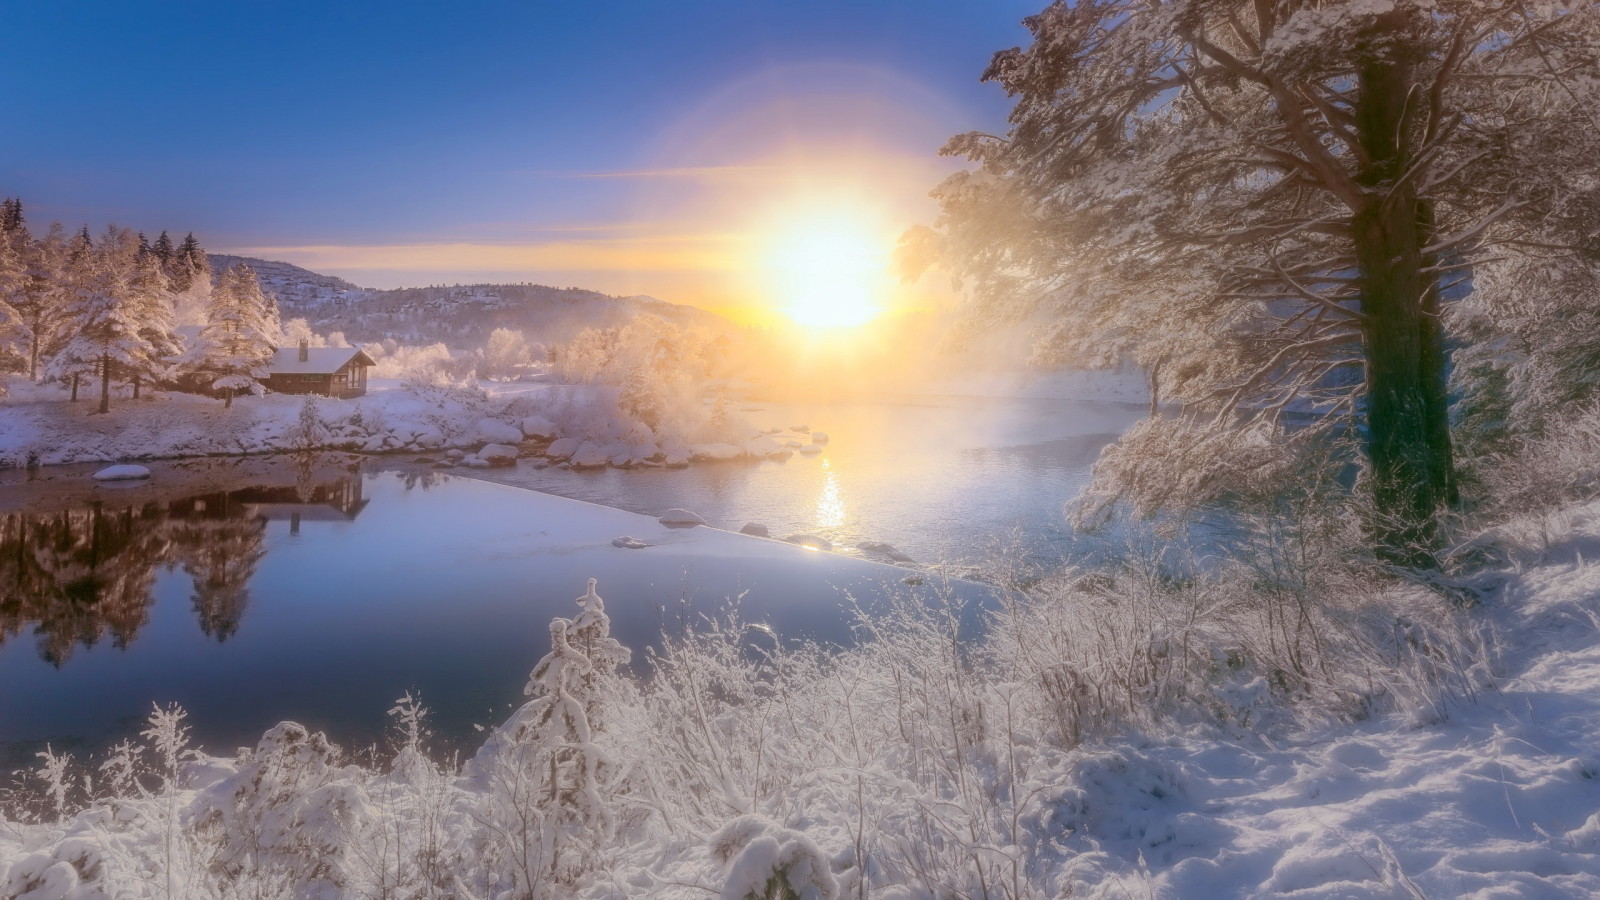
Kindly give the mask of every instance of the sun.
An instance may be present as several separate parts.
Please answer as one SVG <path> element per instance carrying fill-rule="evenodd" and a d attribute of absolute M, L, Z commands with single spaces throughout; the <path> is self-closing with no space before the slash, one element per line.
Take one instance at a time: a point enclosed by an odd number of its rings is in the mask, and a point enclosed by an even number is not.
<path fill-rule="evenodd" d="M 763 266 L 770 289 L 782 313 L 798 324 L 816 329 L 852 328 L 866 324 L 884 313 L 890 247 L 868 216 L 846 208 L 805 211 L 785 216 L 769 238 Z"/>

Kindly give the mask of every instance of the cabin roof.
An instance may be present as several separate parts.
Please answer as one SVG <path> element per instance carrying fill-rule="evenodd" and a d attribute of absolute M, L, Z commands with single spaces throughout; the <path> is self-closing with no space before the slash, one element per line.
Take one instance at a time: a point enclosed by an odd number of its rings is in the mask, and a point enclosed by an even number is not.
<path fill-rule="evenodd" d="M 269 374 L 333 374 L 353 361 L 362 366 L 372 366 L 376 363 L 358 347 L 340 348 L 309 348 L 306 352 L 308 358 L 304 362 L 299 359 L 300 347 L 289 347 L 276 350 L 268 366 Z"/>

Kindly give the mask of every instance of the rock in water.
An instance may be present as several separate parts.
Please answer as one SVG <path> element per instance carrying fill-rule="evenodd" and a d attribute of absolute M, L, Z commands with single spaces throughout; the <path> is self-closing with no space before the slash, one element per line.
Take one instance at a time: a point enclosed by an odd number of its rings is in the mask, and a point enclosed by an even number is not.
<path fill-rule="evenodd" d="M 808 533 L 791 535 L 785 538 L 785 541 L 823 551 L 832 551 L 832 546 L 831 542 L 820 536 Z"/>
<path fill-rule="evenodd" d="M 94 473 L 91 478 L 100 481 L 116 481 L 144 479 L 150 477 L 150 470 L 144 466 L 129 464 L 119 464 L 104 468 Z"/>
<path fill-rule="evenodd" d="M 651 545 L 630 536 L 619 536 L 611 542 L 614 547 L 625 549 L 642 549 Z"/>
<path fill-rule="evenodd" d="M 881 556 L 896 562 L 913 562 L 913 559 L 893 546 L 884 542 L 864 541 L 856 545 L 858 549 L 864 552 Z"/>
<path fill-rule="evenodd" d="M 770 537 L 770 532 L 767 526 L 757 523 L 747 523 L 740 529 L 740 533 L 748 535 L 764 537 Z"/>
<path fill-rule="evenodd" d="M 825 444 L 829 442 L 830 438 L 826 433 L 820 432 L 812 432 L 812 440 L 813 444 Z"/>
<path fill-rule="evenodd" d="M 707 524 L 703 518 L 691 511 L 675 508 L 668 511 L 658 519 L 660 524 L 670 527 L 688 527 L 699 526 Z"/>

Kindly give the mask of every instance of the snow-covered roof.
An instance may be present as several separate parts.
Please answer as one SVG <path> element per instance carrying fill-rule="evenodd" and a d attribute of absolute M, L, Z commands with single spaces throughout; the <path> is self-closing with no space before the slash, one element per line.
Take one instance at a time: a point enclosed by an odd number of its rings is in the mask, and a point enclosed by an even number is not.
<path fill-rule="evenodd" d="M 361 365 L 370 366 L 376 363 L 358 347 L 338 348 L 310 348 L 305 351 L 308 358 L 304 361 L 300 360 L 300 347 L 289 347 L 276 350 L 268 366 L 270 374 L 333 374 L 357 357 Z"/>

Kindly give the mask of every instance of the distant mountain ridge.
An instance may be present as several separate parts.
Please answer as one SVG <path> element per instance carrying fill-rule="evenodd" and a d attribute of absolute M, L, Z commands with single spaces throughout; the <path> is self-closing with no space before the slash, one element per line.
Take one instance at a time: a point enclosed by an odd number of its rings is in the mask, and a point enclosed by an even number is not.
<path fill-rule="evenodd" d="M 353 341 L 395 340 L 407 343 L 442 343 L 454 347 L 481 347 L 494 328 L 507 327 L 523 331 L 529 340 L 550 344 L 566 342 L 584 328 L 623 327 L 636 316 L 649 313 L 683 326 L 730 334 L 739 330 L 733 322 L 705 310 L 641 295 L 618 297 L 576 287 L 561 288 L 534 284 L 478 284 L 387 289 L 364 288 L 340 278 L 320 274 L 288 263 L 226 254 L 209 254 L 215 275 L 240 262 L 255 270 L 263 289 L 277 298 L 283 318 L 304 318 L 320 333 L 340 331 Z"/>

